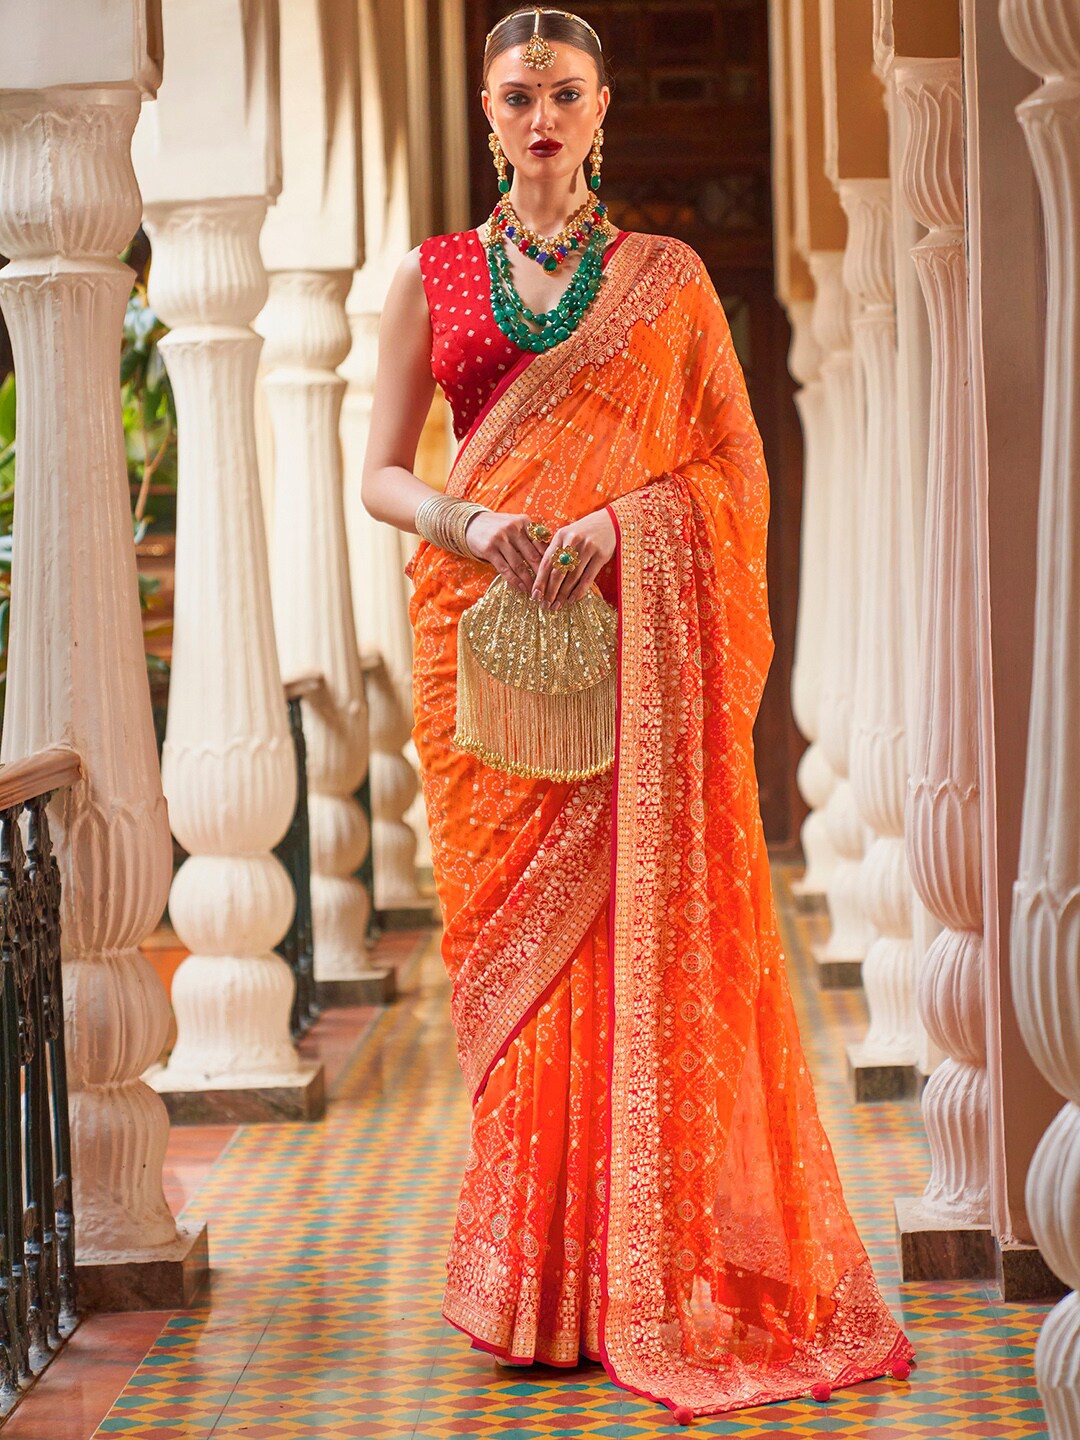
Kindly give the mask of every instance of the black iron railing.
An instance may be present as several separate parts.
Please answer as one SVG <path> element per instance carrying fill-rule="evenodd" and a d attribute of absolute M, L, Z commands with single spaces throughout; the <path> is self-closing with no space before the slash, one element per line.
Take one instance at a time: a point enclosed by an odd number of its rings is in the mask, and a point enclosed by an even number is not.
<path fill-rule="evenodd" d="M 46 807 L 50 793 L 74 783 L 80 775 L 78 757 L 68 750 L 55 750 L 0 768 L 0 1417 L 8 1411 L 76 1325 L 74 1227 L 60 945 L 60 872 L 51 847 Z"/>
<path fill-rule="evenodd" d="M 312 676 L 285 683 L 285 691 L 290 727 L 296 753 L 298 785 L 296 806 L 290 826 L 275 852 L 292 878 L 296 894 L 296 906 L 290 928 L 276 949 L 289 965 L 296 980 L 291 1019 L 293 1038 L 299 1038 L 311 1025 L 321 1012 L 316 1002 L 311 897 L 311 868 L 307 781 L 306 749 L 302 719 L 302 700 L 315 694 L 324 685 L 321 677 Z"/>

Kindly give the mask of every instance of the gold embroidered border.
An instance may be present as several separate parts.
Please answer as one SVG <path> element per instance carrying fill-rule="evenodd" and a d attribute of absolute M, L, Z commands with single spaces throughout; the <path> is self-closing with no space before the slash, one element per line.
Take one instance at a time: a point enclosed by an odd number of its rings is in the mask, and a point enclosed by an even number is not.
<path fill-rule="evenodd" d="M 472 1097 L 515 1030 L 573 954 L 608 897 L 610 882 L 610 814 L 611 772 L 578 785 L 528 865 L 490 920 L 482 927 L 454 982 L 451 1006 L 461 1067 Z"/>
<path fill-rule="evenodd" d="M 498 397 L 455 459 L 445 493 L 462 496 L 475 473 L 489 466 L 514 445 L 520 426 L 534 414 L 548 412 L 571 391 L 576 377 L 586 365 L 600 366 L 625 347 L 630 328 L 640 320 L 650 324 L 671 302 L 672 291 L 690 279 L 702 263 L 692 248 L 676 238 L 633 232 L 622 242 L 604 271 L 604 282 L 594 303 L 570 340 L 538 354 Z"/>

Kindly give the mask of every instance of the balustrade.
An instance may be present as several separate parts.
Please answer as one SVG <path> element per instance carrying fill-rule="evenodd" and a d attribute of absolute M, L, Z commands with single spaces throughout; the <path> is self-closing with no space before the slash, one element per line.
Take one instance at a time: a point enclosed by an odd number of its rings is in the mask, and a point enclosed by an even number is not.
<path fill-rule="evenodd" d="M 76 1321 L 75 1239 L 60 937 L 61 882 L 59 865 L 53 853 L 46 808 L 51 793 L 72 786 L 81 776 L 76 753 L 58 747 L 0 769 L 0 1419 L 10 1410 L 74 1328 Z"/>

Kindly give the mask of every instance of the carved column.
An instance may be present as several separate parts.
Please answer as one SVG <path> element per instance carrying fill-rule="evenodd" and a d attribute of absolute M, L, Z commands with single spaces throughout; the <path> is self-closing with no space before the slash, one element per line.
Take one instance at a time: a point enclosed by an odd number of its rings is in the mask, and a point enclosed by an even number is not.
<path fill-rule="evenodd" d="M 173 663 L 162 771 L 174 833 L 189 855 L 174 881 L 169 908 L 177 933 L 191 951 L 172 983 L 178 1038 L 166 1068 L 152 1080 L 183 1118 L 309 1118 L 323 1109 L 322 1068 L 301 1064 L 289 1031 L 293 976 L 274 949 L 288 928 L 295 904 L 292 883 L 274 852 L 296 808 L 297 776 L 273 629 L 267 550 L 255 449 L 254 396 L 261 341 L 251 327 L 268 291 L 259 245 L 268 203 L 279 189 L 277 4 L 267 0 L 171 0 L 164 13 L 168 71 L 158 100 L 145 111 L 133 146 L 153 249 L 149 299 L 172 331 L 160 344 L 176 396 L 179 450 Z"/>
<path fill-rule="evenodd" d="M 794 397 L 802 425 L 804 441 L 803 509 L 797 626 L 792 681 L 792 709 L 799 728 L 810 743 L 800 759 L 797 776 L 800 791 L 810 810 L 801 828 L 801 843 L 807 868 L 791 888 L 801 903 L 809 906 L 824 898 L 835 860 L 822 812 L 835 780 L 819 741 L 824 622 L 829 575 L 827 546 L 831 472 L 828 403 L 820 370 L 822 356 L 813 316 L 821 298 L 820 288 L 815 301 L 794 301 L 787 307 L 794 336 L 788 362 L 790 373 L 802 385 Z"/>
<path fill-rule="evenodd" d="M 419 895 L 416 876 L 416 836 L 404 817 L 415 799 L 418 786 L 415 772 L 403 752 L 411 731 L 410 719 L 401 708 L 398 692 L 383 655 L 371 652 L 365 662 L 365 681 L 369 718 L 375 900 L 378 911 L 414 911 L 416 923 L 431 923 L 431 905 Z"/>
<path fill-rule="evenodd" d="M 907 111 L 908 133 L 900 180 L 912 211 L 929 232 L 912 250 L 929 315 L 932 357 L 930 430 L 922 605 L 921 672 L 906 814 L 909 864 L 917 892 L 943 927 L 927 950 L 918 984 L 919 1011 L 928 1033 L 945 1055 L 928 1080 L 921 1102 L 931 1151 L 931 1175 L 922 1198 L 896 1200 L 905 1278 L 987 1274 L 994 1267 L 988 1212 L 987 1085 L 982 943 L 982 849 L 977 694 L 976 498 L 970 422 L 959 60 L 898 61 L 894 70 L 897 100 Z"/>
<path fill-rule="evenodd" d="M 905 591 L 901 547 L 903 520 L 897 447 L 896 370 L 891 191 L 889 179 L 843 181 L 839 192 L 849 223 L 850 238 L 845 258 L 845 283 L 861 304 L 854 326 L 854 348 L 866 402 L 866 435 L 859 501 L 859 617 L 851 730 L 850 776 L 856 806 L 872 837 L 860 869 L 863 904 L 876 933 L 863 960 L 862 979 L 870 1014 L 869 1028 L 863 1040 L 847 1049 L 856 1100 L 896 1098 L 913 1089 L 916 1050 L 914 950 L 911 929 L 911 885 L 904 842 L 904 809 L 907 779 L 903 634 L 914 621 L 911 597 Z"/>
<path fill-rule="evenodd" d="M 370 995 L 342 994 L 342 986 L 374 979 L 365 938 L 371 911 L 369 894 L 354 874 L 371 845 L 367 820 L 354 796 L 368 766 L 368 719 L 352 612 L 342 490 L 343 478 L 338 426 L 345 382 L 336 371 L 349 349 L 350 335 L 344 304 L 351 278 L 349 271 L 282 271 L 271 276 L 270 299 L 258 322 L 266 340 L 264 387 L 274 431 L 273 599 L 280 658 L 283 674 L 319 673 L 326 687 L 314 701 L 304 701 L 312 865 L 311 875 L 315 973 L 322 998 L 349 999 L 385 999 L 381 982 Z"/>
<path fill-rule="evenodd" d="M 121 323 L 133 273 L 115 258 L 139 225 L 140 199 L 130 160 L 130 140 L 140 107 L 139 87 L 133 83 L 85 90 L 58 88 L 0 93 L 0 251 L 12 258 L 0 273 L 0 302 L 11 334 L 18 380 L 18 452 L 10 647 L 3 745 L 5 763 L 61 743 L 81 756 L 84 776 L 54 807 L 51 823 L 63 881 L 63 957 L 77 1245 L 85 1303 L 107 1303 L 139 1289 L 153 1303 L 184 1303 L 183 1258 L 195 1235 L 178 1231 L 161 1190 L 169 1118 L 159 1098 L 139 1078 L 165 1042 L 170 1017 L 163 987 L 137 947 L 161 916 L 171 874 L 171 850 L 153 732 L 140 616 L 117 375 Z M 20 43 L 0 16 L 0 51 Z"/>
<path fill-rule="evenodd" d="M 392 992 L 393 973 L 370 966 L 366 937 L 371 909 L 370 895 L 353 873 L 370 851 L 369 824 L 354 795 L 368 767 L 368 720 L 353 613 L 344 505 L 340 417 L 346 381 L 337 371 L 349 352 L 351 335 L 344 304 L 361 257 L 362 198 L 359 187 L 359 59 L 357 0 L 296 0 L 281 9 L 282 191 L 262 236 L 262 253 L 271 278 L 270 299 L 258 323 L 266 339 L 263 386 L 274 434 L 273 574 L 274 616 L 284 673 L 321 673 L 326 683 L 319 699 L 304 703 L 311 840 L 314 961 L 319 997 L 325 1004 L 385 1000 Z"/>
<path fill-rule="evenodd" d="M 272 850 L 288 827 L 296 797 L 296 771 L 274 641 L 265 539 L 255 460 L 253 398 L 261 342 L 250 327 L 267 291 L 258 245 L 267 201 L 254 198 L 148 205 L 144 221 L 155 251 L 150 280 L 150 303 L 172 330 L 160 343 L 177 401 L 179 452 L 173 657 L 163 773 L 173 832 L 189 855 L 174 879 L 170 915 L 180 940 L 192 951 L 175 975 L 172 994 L 179 1036 L 166 1067 L 152 1080 L 186 1116 L 195 1113 L 181 1092 L 206 1090 L 255 1091 L 281 1087 L 293 1093 L 293 1114 L 306 1114 L 317 1077 L 300 1063 L 288 1029 L 293 981 L 285 962 L 273 952 L 290 923 L 295 898 L 290 879 Z"/>
<path fill-rule="evenodd" d="M 1040 485 L 1035 641 L 1020 863 L 1013 899 L 1012 970 L 1016 1008 L 1025 1039 L 1038 1066 L 1067 1102 L 1041 1139 L 1026 1180 L 1026 1207 L 1039 1248 L 1056 1274 L 1074 1289 L 1045 1320 L 1036 1346 L 1036 1372 L 1052 1440 L 1072 1440 L 1080 1431 L 1080 1185 L 1080 1007 L 1077 1002 L 1077 960 L 1080 950 L 1080 595 L 1080 245 L 1075 221 L 1080 200 L 1080 15 L 1069 0 L 1002 0 L 999 14 L 1006 41 L 1023 66 L 1048 78 L 1018 109 L 1042 196 L 1048 275 L 1042 457 Z"/>
<path fill-rule="evenodd" d="M 857 520 L 864 429 L 863 406 L 852 351 L 852 301 L 844 286 L 842 258 L 834 254 L 815 256 L 810 264 L 821 295 L 815 311 L 816 335 L 824 353 L 821 369 L 829 416 L 831 483 L 828 531 L 830 573 L 825 606 L 820 711 L 820 744 L 836 779 L 823 812 L 836 859 L 826 894 L 832 929 L 825 944 L 814 949 L 820 981 L 825 986 L 859 985 L 862 959 L 873 935 L 862 905 L 860 869 L 865 843 L 864 827 L 856 809 L 849 778 L 849 755 L 857 637 L 859 558 Z"/>

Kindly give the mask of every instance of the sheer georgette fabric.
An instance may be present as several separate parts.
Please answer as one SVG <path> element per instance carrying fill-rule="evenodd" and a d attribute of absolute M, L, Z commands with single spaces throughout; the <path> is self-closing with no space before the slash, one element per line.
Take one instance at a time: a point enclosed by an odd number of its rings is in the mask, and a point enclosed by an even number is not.
<path fill-rule="evenodd" d="M 443 1315 L 495 1354 L 573 1366 L 582 1354 L 601 1362 L 614 1381 L 688 1416 L 726 1411 L 881 1375 L 914 1352 L 885 1305 L 844 1200 L 801 1047 L 781 950 L 758 806 L 751 733 L 773 648 L 764 575 L 769 488 L 759 439 L 722 306 L 699 256 L 679 239 L 626 232 L 607 252 L 602 288 L 571 340 L 537 355 L 523 353 L 483 393 L 451 472 L 447 492 L 558 525 L 607 505 L 619 540 L 600 587 L 619 608 L 618 740 L 615 770 L 579 783 L 519 779 L 454 748 L 457 620 L 492 581 L 493 567 L 420 542 L 405 571 L 413 578 L 415 740 L 421 760 L 459 1059 L 472 1099 L 471 1139 L 448 1259 Z M 468 238 L 434 237 L 421 253 L 450 238 L 468 262 Z"/>

